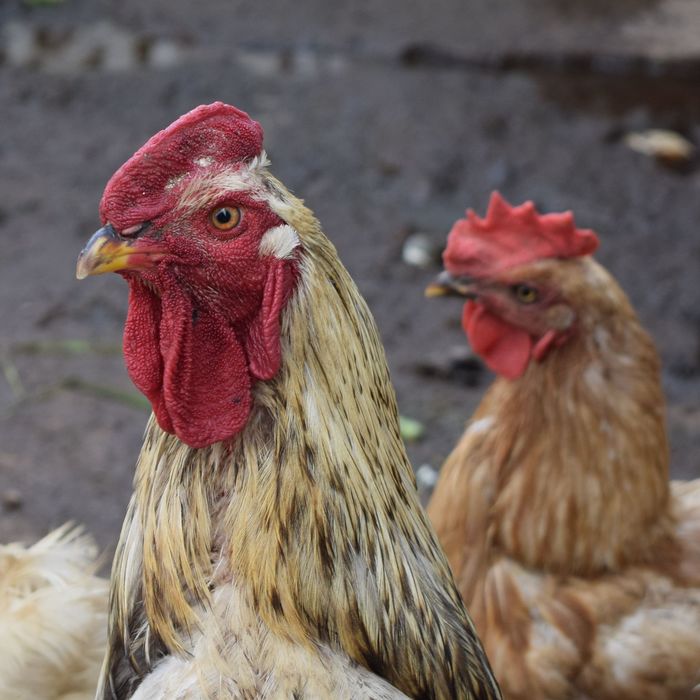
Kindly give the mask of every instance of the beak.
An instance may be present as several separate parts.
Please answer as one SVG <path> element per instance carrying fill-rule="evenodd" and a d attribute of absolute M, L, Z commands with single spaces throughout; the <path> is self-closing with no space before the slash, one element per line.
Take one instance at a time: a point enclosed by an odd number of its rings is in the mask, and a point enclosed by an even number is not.
<path fill-rule="evenodd" d="M 450 273 L 445 270 L 438 275 L 433 282 L 428 285 L 425 290 L 425 296 L 429 298 L 448 296 L 459 296 L 469 298 L 477 298 L 476 281 L 466 276 L 461 276 L 457 278 L 453 277 Z"/>
<path fill-rule="evenodd" d="M 80 281 L 88 276 L 102 274 L 108 272 L 145 269 L 153 266 L 164 257 L 166 250 L 153 242 L 143 239 L 133 239 L 125 240 L 116 233 L 111 224 L 107 225 L 95 232 L 79 255 L 77 263 L 76 276 Z"/>

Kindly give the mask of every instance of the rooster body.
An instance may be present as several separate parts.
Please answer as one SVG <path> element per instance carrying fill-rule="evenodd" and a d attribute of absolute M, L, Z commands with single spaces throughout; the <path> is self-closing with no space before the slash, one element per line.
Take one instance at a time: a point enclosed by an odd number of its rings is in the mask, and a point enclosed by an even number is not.
<path fill-rule="evenodd" d="M 18 544 L 0 545 L 0 697 L 4 700 L 93 700 L 106 644 L 107 620 L 107 582 L 96 576 L 97 554 L 95 543 L 78 529 L 64 526 L 52 532 L 28 548 Z"/>
<path fill-rule="evenodd" d="M 413 475 L 400 439 L 395 399 L 378 335 L 368 309 L 310 211 L 267 172 L 258 126 L 240 111 L 217 103 L 190 113 L 150 141 L 111 179 L 102 202 L 105 227 L 80 255 L 80 275 L 118 269 L 130 283 L 130 307 L 125 334 L 126 367 L 155 407 L 137 466 L 134 490 L 113 566 L 109 644 L 99 696 L 107 698 L 452 698 L 500 697 L 431 527 L 419 506 Z"/>
<path fill-rule="evenodd" d="M 700 678 L 700 481 L 669 483 L 664 408 L 658 354 L 619 285 L 590 255 L 544 256 L 482 274 L 483 253 L 465 256 L 456 233 L 445 254 L 448 269 L 475 300 L 465 313 L 465 327 L 495 369 L 517 375 L 497 378 L 444 466 L 428 510 L 507 699 L 666 700 L 688 698 Z M 521 330 L 531 336 L 519 351 L 499 346 L 500 337 L 518 343 Z M 498 252 L 499 246 L 483 232 L 477 238 Z M 538 358 L 537 347 L 543 338 L 552 344 Z"/>

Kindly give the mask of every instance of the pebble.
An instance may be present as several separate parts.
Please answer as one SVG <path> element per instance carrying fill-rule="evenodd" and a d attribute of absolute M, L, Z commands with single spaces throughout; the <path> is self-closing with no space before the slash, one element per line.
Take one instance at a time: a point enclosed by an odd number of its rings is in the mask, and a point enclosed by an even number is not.
<path fill-rule="evenodd" d="M 169 39 L 158 39 L 153 44 L 148 55 L 148 62 L 150 66 L 159 69 L 164 69 L 171 68 L 179 64 L 183 60 L 184 48 L 176 42 Z"/>
<path fill-rule="evenodd" d="M 420 466 L 416 471 L 416 479 L 419 490 L 424 491 L 432 491 L 437 483 L 439 472 L 427 463 Z"/>
<path fill-rule="evenodd" d="M 674 131 L 662 129 L 648 129 L 648 130 L 628 133 L 624 138 L 625 144 L 633 150 L 648 156 L 654 157 L 660 160 L 671 162 L 688 162 L 694 155 L 696 150 L 694 145 L 686 138 Z"/>
<path fill-rule="evenodd" d="M 16 510 L 22 507 L 24 500 L 22 494 L 19 490 L 10 488 L 12 489 L 6 489 L 2 494 L 2 503 L 4 508 L 9 511 Z"/>
<path fill-rule="evenodd" d="M 465 385 L 469 387 L 475 387 L 479 385 L 485 376 L 485 368 L 481 359 L 474 352 L 466 342 L 460 344 L 441 347 L 430 353 L 422 360 L 414 365 L 415 371 L 422 376 L 440 379 Z"/>
<path fill-rule="evenodd" d="M 408 236 L 403 244 L 402 253 L 402 259 L 408 265 L 421 268 L 427 268 L 432 267 L 439 263 L 441 250 L 435 243 L 430 236 L 424 233 L 416 233 Z"/>
<path fill-rule="evenodd" d="M 50 26 L 44 27 L 27 22 L 13 21 L 6 24 L 0 31 L 0 48 L 8 65 L 19 68 L 33 68 L 53 74 L 72 74 L 95 70 L 113 73 L 124 72 L 136 69 L 145 61 L 140 48 L 146 39 L 139 33 L 106 20 L 101 20 L 90 24 L 78 26 L 60 31 Z M 146 63 L 154 69 L 166 69 L 177 65 L 185 60 L 188 49 L 182 42 L 167 38 L 158 38 L 150 45 Z"/>

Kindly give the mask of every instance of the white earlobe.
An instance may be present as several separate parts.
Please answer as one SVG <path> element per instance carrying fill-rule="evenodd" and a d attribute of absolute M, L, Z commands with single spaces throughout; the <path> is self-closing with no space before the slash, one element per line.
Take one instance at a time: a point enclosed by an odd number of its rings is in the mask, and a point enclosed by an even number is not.
<path fill-rule="evenodd" d="M 287 259 L 293 256 L 294 251 L 300 244 L 300 240 L 298 234 L 291 226 L 284 224 L 269 229 L 263 236 L 260 242 L 259 249 L 260 256 L 272 255 L 280 259 Z"/>

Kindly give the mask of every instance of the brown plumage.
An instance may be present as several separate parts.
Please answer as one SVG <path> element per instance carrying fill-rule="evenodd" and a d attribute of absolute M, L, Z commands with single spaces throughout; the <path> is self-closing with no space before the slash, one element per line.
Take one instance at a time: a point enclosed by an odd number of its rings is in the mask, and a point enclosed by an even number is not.
<path fill-rule="evenodd" d="M 366 305 L 311 212 L 266 171 L 265 157 L 229 164 L 212 177 L 208 171 L 183 183 L 179 206 L 170 211 L 178 236 L 196 237 L 188 227 L 225 196 L 230 206 L 246 201 L 243 217 L 253 227 L 258 202 L 283 222 L 260 241 L 260 251 L 297 264 L 297 282 L 280 316 L 280 365 L 273 378 L 253 385 L 251 410 L 244 427 L 232 438 L 204 447 L 192 448 L 150 419 L 137 467 L 134 490 L 113 566 L 110 640 L 99 697 L 133 698 L 496 698 L 500 695 L 437 541 L 417 498 L 413 474 L 400 439 L 395 398 L 375 325 Z"/>
<path fill-rule="evenodd" d="M 511 326 L 531 334 L 535 344 L 551 330 L 564 333 L 543 358 L 531 357 L 521 376 L 509 380 L 500 376 L 490 388 L 443 468 L 428 510 L 505 696 L 511 700 L 563 699 L 630 700 L 687 698 L 700 679 L 700 481 L 669 483 L 664 407 L 657 352 L 619 285 L 591 256 L 565 258 L 544 258 L 461 279 L 459 288 Z"/>

